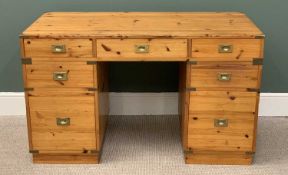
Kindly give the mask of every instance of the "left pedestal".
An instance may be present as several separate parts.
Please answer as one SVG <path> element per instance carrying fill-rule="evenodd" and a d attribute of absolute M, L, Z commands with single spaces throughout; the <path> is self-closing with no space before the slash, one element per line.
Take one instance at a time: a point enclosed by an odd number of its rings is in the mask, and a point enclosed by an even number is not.
<path fill-rule="evenodd" d="M 34 163 L 99 163 L 104 136 L 108 115 L 108 102 L 107 65 L 93 61 L 92 49 L 88 51 L 87 47 L 92 45 L 93 40 L 78 40 L 77 47 L 73 44 L 74 40 L 32 39 L 21 39 L 22 52 L 23 74 L 26 104 L 29 144 L 30 153 L 32 153 Z M 53 48 L 50 52 L 48 48 Z M 84 54 L 85 57 L 80 57 Z"/>

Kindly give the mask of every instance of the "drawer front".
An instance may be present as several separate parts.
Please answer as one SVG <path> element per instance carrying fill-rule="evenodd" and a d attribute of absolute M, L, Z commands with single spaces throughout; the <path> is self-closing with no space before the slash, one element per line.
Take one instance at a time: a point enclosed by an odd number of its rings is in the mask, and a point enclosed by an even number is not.
<path fill-rule="evenodd" d="M 251 62 L 251 58 L 263 58 L 263 40 L 261 39 L 193 39 L 192 42 L 192 58 L 198 58 L 202 60 L 210 60 L 237 61 L 241 61 L 250 60 Z"/>
<path fill-rule="evenodd" d="M 100 59 L 104 58 L 108 59 L 119 58 L 142 59 L 146 58 L 153 59 L 159 59 L 163 58 L 164 59 L 171 58 L 178 59 L 182 58 L 182 59 L 187 57 L 187 39 L 123 39 L 125 40 L 117 39 L 98 39 L 97 42 L 97 56 Z"/>
<path fill-rule="evenodd" d="M 202 113 L 195 113 L 189 115 L 188 133 L 188 147 L 192 149 L 203 150 L 226 151 L 252 151 L 253 146 L 254 134 L 254 117 L 253 113 L 216 113 L 212 114 Z"/>
<path fill-rule="evenodd" d="M 190 93 L 189 114 L 196 112 L 218 112 L 216 111 L 223 112 L 255 112 L 256 107 L 257 103 L 257 99 L 258 93 L 254 92 L 245 92 L 225 91 L 196 91 Z"/>
<path fill-rule="evenodd" d="M 26 65 L 26 83 L 28 87 L 39 88 L 48 88 L 57 87 L 61 88 L 74 87 L 85 88 L 94 87 L 94 75 L 93 71 L 94 67 L 93 65 L 87 65 L 86 62 L 47 62 L 33 61 L 33 64 L 29 65 Z"/>
<path fill-rule="evenodd" d="M 41 60 L 41 57 L 55 57 L 60 58 L 67 57 L 65 58 L 74 57 L 78 58 L 81 57 L 88 58 L 93 56 L 92 45 L 92 40 L 88 39 L 25 39 L 24 42 L 25 53 L 25 57 L 33 57 L 35 60 L 34 56 L 39 58 L 35 58 Z"/>
<path fill-rule="evenodd" d="M 31 134 L 33 149 L 43 151 L 68 151 L 87 150 L 96 149 L 95 120 L 95 111 L 94 96 L 78 96 L 70 97 L 58 96 L 56 97 L 29 97 L 29 101 L 31 125 Z"/>
<path fill-rule="evenodd" d="M 190 65 L 190 87 L 201 88 L 228 88 L 226 89 L 233 88 L 258 88 L 259 76 L 258 71 L 259 73 L 259 66 L 255 66 L 250 63 L 232 62 L 198 62 L 197 65 Z"/>

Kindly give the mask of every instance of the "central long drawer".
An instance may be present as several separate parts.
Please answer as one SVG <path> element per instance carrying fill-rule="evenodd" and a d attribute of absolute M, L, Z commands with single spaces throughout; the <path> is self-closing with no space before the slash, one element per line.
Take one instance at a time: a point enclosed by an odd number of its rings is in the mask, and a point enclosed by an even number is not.
<path fill-rule="evenodd" d="M 174 60 L 175 59 L 180 59 L 185 60 L 188 55 L 187 43 L 187 39 L 97 39 L 97 57 L 100 59 L 106 60 L 118 58 L 119 60 L 124 59 L 132 60 L 139 59 L 145 59 L 149 60 L 157 59 L 161 60 L 162 59 L 166 61 L 170 59 Z"/>

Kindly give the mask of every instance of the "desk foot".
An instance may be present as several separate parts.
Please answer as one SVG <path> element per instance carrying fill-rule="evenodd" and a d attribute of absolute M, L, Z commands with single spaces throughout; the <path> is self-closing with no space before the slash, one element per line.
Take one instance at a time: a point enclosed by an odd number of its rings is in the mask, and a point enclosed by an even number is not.
<path fill-rule="evenodd" d="M 245 152 L 227 152 L 221 151 L 223 152 L 213 151 L 196 151 L 198 152 L 189 153 L 185 153 L 185 163 L 188 164 L 201 164 L 228 165 L 248 165 L 252 164 L 253 160 L 253 154 L 248 154 Z"/>
<path fill-rule="evenodd" d="M 68 154 L 33 154 L 33 163 L 39 163 L 44 164 L 42 163 L 53 164 L 99 164 L 100 160 L 100 155 L 96 154 L 91 154 L 87 155 L 81 154 L 72 154 L 74 155 Z"/>

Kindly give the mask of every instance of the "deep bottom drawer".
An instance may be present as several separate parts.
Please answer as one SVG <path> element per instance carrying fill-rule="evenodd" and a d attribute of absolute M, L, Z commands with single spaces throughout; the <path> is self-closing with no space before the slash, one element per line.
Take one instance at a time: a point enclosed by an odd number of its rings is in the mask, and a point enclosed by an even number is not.
<path fill-rule="evenodd" d="M 188 147 L 192 149 L 204 150 L 225 151 L 252 151 L 254 135 L 254 113 L 213 113 L 209 114 L 205 113 L 195 113 L 189 115 L 188 134 Z"/>
<path fill-rule="evenodd" d="M 31 132 L 32 146 L 34 150 L 47 151 L 57 151 L 61 150 L 65 151 L 82 150 L 96 150 L 95 120 L 95 106 L 94 102 L 95 100 L 94 96 L 82 96 L 66 97 L 62 96 L 44 97 L 35 97 L 31 96 L 29 99 L 30 114 L 31 124 Z"/>

